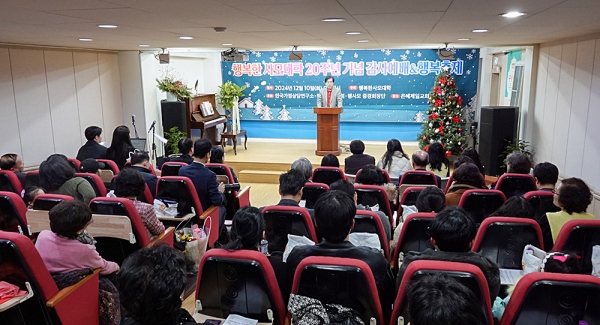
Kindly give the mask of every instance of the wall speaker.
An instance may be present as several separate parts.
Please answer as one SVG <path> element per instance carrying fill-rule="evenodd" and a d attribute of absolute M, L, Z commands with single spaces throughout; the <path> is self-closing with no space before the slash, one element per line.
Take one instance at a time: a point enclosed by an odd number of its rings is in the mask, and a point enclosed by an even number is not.
<path fill-rule="evenodd" d="M 168 53 L 164 53 L 162 54 L 158 54 L 158 56 L 160 64 L 169 64 L 170 62 L 170 54 Z"/>

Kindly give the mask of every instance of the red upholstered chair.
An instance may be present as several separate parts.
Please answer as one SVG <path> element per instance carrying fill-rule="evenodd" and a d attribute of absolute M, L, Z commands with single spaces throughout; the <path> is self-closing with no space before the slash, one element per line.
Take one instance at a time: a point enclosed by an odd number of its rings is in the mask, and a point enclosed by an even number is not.
<path fill-rule="evenodd" d="M 178 203 L 178 217 L 183 217 L 189 214 L 194 210 L 195 221 L 201 225 L 204 221 L 210 215 L 212 224 L 211 225 L 214 229 L 218 229 L 219 215 L 219 207 L 213 206 L 204 211 L 200 202 L 197 192 L 193 183 L 188 177 L 174 176 L 167 176 L 158 178 L 157 187 L 157 197 L 173 200 Z M 218 231 L 210 231 L 208 243 L 210 245 L 217 241 L 219 235 Z M 175 220 L 178 224 L 181 220 Z"/>
<path fill-rule="evenodd" d="M 240 191 L 239 190 L 236 197 L 237 207 L 239 208 L 252 205 L 250 203 L 250 186 L 246 186 L 245 188 Z"/>
<path fill-rule="evenodd" d="M 26 173 L 25 178 L 25 187 L 27 187 L 34 186 L 39 187 L 39 171 L 35 170 L 37 171 L 30 171 Z"/>
<path fill-rule="evenodd" d="M 553 202 L 553 198 L 554 194 L 550 191 L 528 191 L 523 197 L 531 204 L 535 211 L 534 216 L 540 216 L 548 212 L 556 212 L 560 211 L 560 208 L 555 206 Z"/>
<path fill-rule="evenodd" d="M 67 159 L 73 168 L 75 168 L 76 172 L 79 172 L 80 170 L 81 163 L 78 159 L 72 158 L 67 158 Z"/>
<path fill-rule="evenodd" d="M 559 233 L 552 250 L 567 253 L 574 253 L 581 258 L 578 259 L 582 274 L 590 274 L 592 270 L 591 259 L 593 245 L 600 245 L 600 220 L 572 220 L 564 224 Z"/>
<path fill-rule="evenodd" d="M 498 209 L 506 200 L 506 198 L 502 192 L 497 190 L 492 190 L 475 189 L 471 190 L 468 190 L 463 193 L 459 202 L 458 206 L 464 209 L 472 216 L 474 221 L 479 224 L 492 213 Z"/>
<path fill-rule="evenodd" d="M 439 185 L 435 176 L 437 176 L 433 172 L 421 170 L 410 170 L 403 173 L 401 178 L 399 182 L 400 185 L 404 184 L 423 185 Z"/>
<path fill-rule="evenodd" d="M 196 312 L 205 315 L 221 318 L 226 318 L 231 314 L 236 314 L 263 322 L 273 323 L 277 325 L 284 325 L 286 310 L 280 289 L 273 268 L 265 255 L 257 251 L 247 250 L 230 251 L 222 249 L 211 249 L 204 254 L 200 262 L 196 286 Z"/>
<path fill-rule="evenodd" d="M 342 169 L 338 167 L 318 167 L 313 170 L 311 178 L 313 182 L 319 183 L 323 183 L 329 185 L 340 179 L 348 180 Z"/>
<path fill-rule="evenodd" d="M 388 172 L 384 169 L 380 169 L 383 173 L 386 179 L 386 183 L 390 183 L 391 181 L 391 179 Z M 362 169 L 361 169 L 359 170 L 358 170 L 355 176 L 354 182 L 359 183 L 360 183 L 359 174 L 361 173 Z"/>
<path fill-rule="evenodd" d="M 537 247 L 543 249 L 543 239 L 541 230 L 538 223 L 532 219 L 505 217 L 487 217 L 481 224 L 478 230 L 474 243 L 472 247 L 472 251 L 477 252 L 494 262 L 501 268 L 508 269 L 523 269 L 521 264 L 524 247 L 529 244 Z"/>
<path fill-rule="evenodd" d="M 138 199 L 143 202 L 151 204 L 153 204 L 154 200 L 154 198 L 150 189 L 148 185 L 146 184 L 145 183 L 145 188 L 143 193 Z"/>
<path fill-rule="evenodd" d="M 506 198 L 514 196 L 520 196 L 530 191 L 536 191 L 537 189 L 534 177 L 530 175 L 526 174 L 520 174 L 506 173 L 501 175 L 496 184 L 495 189 L 503 192 Z"/>
<path fill-rule="evenodd" d="M 428 248 L 434 248 L 430 241 L 431 237 L 428 232 L 428 229 L 431 222 L 436 215 L 436 213 L 414 213 L 407 216 L 402 225 L 402 227 L 398 241 L 394 249 L 390 262 L 392 269 L 397 270 L 399 269 L 399 264 L 403 259 L 405 254 L 411 251 L 415 251 L 420 252 L 424 251 Z M 399 258 L 401 259 L 399 263 Z"/>
<path fill-rule="evenodd" d="M 188 166 L 189 165 L 183 162 L 166 162 L 162 165 L 161 170 L 161 176 L 178 176 L 178 172 L 180 168 L 184 166 Z"/>
<path fill-rule="evenodd" d="M 482 271 L 476 266 L 471 264 L 463 263 L 440 261 L 416 260 L 409 264 L 402 278 L 398 292 L 393 307 L 390 325 L 394 325 L 407 324 L 410 320 L 406 296 L 408 288 L 412 282 L 426 275 L 441 274 L 445 274 L 453 278 L 471 290 L 475 295 L 480 303 L 483 318 L 481 324 L 494 325 L 491 309 L 491 300 L 487 281 Z"/>
<path fill-rule="evenodd" d="M 269 252 L 278 251 L 284 251 L 288 240 L 287 235 L 290 234 L 300 236 L 304 236 L 316 243 L 319 242 L 312 219 L 308 211 L 304 208 L 292 206 L 267 206 L 261 211 L 266 223 L 265 234 L 268 245 Z"/>
<path fill-rule="evenodd" d="M 39 210 L 48 211 L 56 205 L 61 202 L 66 201 L 72 201 L 75 199 L 71 196 L 56 194 L 41 194 L 36 196 L 33 202 L 33 210 Z"/>
<path fill-rule="evenodd" d="M 104 197 L 106 196 L 108 191 L 107 190 L 105 185 L 101 178 L 97 174 L 87 173 L 75 173 L 75 177 L 80 177 L 86 179 L 90 184 L 94 190 L 96 194 L 97 197 Z"/>
<path fill-rule="evenodd" d="M 11 171 L 5 170 L 0 170 L 0 191 L 4 191 L 11 192 L 21 195 L 22 191 L 23 191 L 23 187 L 19 179 L 15 173 Z"/>
<path fill-rule="evenodd" d="M 585 320 L 589 324 L 600 324 L 600 279 L 590 275 L 581 275 L 540 272 L 533 272 L 522 277 L 517 283 L 500 321 L 500 325 L 535 325 L 558 324 L 577 324 L 579 320 Z"/>
<path fill-rule="evenodd" d="M 116 163 L 114 161 L 107 159 L 96 159 L 97 161 L 105 164 L 105 169 L 111 170 L 115 176 L 119 173 L 120 170 Z"/>
<path fill-rule="evenodd" d="M 381 219 L 376 212 L 372 211 L 364 210 L 357 210 L 354 218 L 355 224 L 351 232 L 359 232 L 377 234 L 379 239 L 382 251 L 386 259 L 389 260 L 390 253 L 389 250 L 389 242 L 386 236 Z"/>
<path fill-rule="evenodd" d="M 453 179 L 452 173 L 448 178 L 445 189 L 444 190 L 444 194 L 448 193 L 448 191 L 450 188 L 454 180 Z"/>
<path fill-rule="evenodd" d="M 226 176 L 229 180 L 229 184 L 232 184 L 237 183 L 234 178 L 232 173 L 229 167 L 225 164 L 212 163 L 209 163 L 205 164 L 205 167 L 212 171 L 217 175 L 222 175 Z"/>
<path fill-rule="evenodd" d="M 164 242 L 173 247 L 173 237 L 174 227 L 168 229 L 162 234 L 156 237 L 151 241 L 146 229 L 140 216 L 132 201 L 125 198 L 98 197 L 91 200 L 89 206 L 94 214 L 122 216 L 127 216 L 131 222 L 134 237 L 127 241 L 111 237 L 93 236 L 98 242 L 95 247 L 102 257 L 108 260 L 121 264 L 128 255 L 141 248 L 151 246 L 157 242 Z"/>
<path fill-rule="evenodd" d="M 4 324 L 52 324 L 75 325 L 85 324 L 98 325 L 99 321 L 98 311 L 99 307 L 98 294 L 99 286 L 98 282 L 99 270 L 95 270 L 93 274 L 89 275 L 74 285 L 59 290 L 35 247 L 30 239 L 22 235 L 9 232 L 0 231 L 0 281 L 6 281 L 18 286 L 22 290 L 32 293 L 31 297 L 12 307 L 0 313 L 0 321 Z"/>
<path fill-rule="evenodd" d="M 22 198 L 18 195 L 16 193 L 0 191 L 0 230 L 19 233 L 27 236 L 31 236 L 26 217 L 27 208 Z"/>
<path fill-rule="evenodd" d="M 152 164 L 148 164 L 148 168 L 147 169 L 151 172 L 149 173 L 155 176 L 157 176 L 156 172 Z M 125 161 L 124 167 L 131 166 L 131 164 L 128 160 L 126 163 Z M 176 176 L 178 175 L 173 175 Z"/>
<path fill-rule="evenodd" d="M 421 191 L 425 190 L 425 186 L 413 186 L 411 187 L 407 187 L 404 191 L 400 200 L 400 205 L 414 205 L 416 202 L 417 198 Z"/>
<path fill-rule="evenodd" d="M 307 182 L 304 187 L 302 196 L 301 200 L 305 200 L 305 208 L 312 209 L 320 196 L 330 190 L 328 184 L 321 183 Z"/>
<path fill-rule="evenodd" d="M 354 184 L 355 190 L 357 194 L 357 203 L 362 204 L 366 206 L 375 206 L 377 203 L 379 206 L 379 211 L 383 212 L 387 215 L 390 220 L 390 225 L 393 217 L 392 211 L 390 207 L 390 201 L 387 194 L 386 190 L 382 186 Z"/>
<path fill-rule="evenodd" d="M 291 293 L 316 299 L 325 304 L 339 304 L 343 306 L 352 308 L 359 313 L 365 324 L 384 324 L 384 316 L 374 276 L 369 266 L 363 261 L 355 259 L 334 257 L 321 257 L 311 256 L 303 259 L 295 270 L 292 289 Z"/>

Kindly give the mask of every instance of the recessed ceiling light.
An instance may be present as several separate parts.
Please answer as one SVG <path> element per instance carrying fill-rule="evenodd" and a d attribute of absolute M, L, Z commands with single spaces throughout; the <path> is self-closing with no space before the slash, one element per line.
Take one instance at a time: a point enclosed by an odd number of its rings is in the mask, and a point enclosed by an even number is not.
<path fill-rule="evenodd" d="M 191 40 L 194 38 L 190 36 L 179 36 L 179 39 L 186 40 Z"/>
<path fill-rule="evenodd" d="M 473 29 L 472 32 L 477 33 L 483 33 L 488 32 L 488 29 Z"/>
<path fill-rule="evenodd" d="M 359 40 L 356 42 L 365 43 L 369 42 L 369 40 L 364 39 L 362 39 L 364 40 Z"/>
<path fill-rule="evenodd" d="M 324 22 L 341 22 L 345 21 L 345 18 L 326 18 L 321 20 Z"/>
<path fill-rule="evenodd" d="M 469 38 L 458 38 L 459 41 L 468 41 L 471 39 Z"/>
<path fill-rule="evenodd" d="M 221 45 L 226 46 L 231 46 L 234 44 L 230 43 L 224 43 Z"/>
<path fill-rule="evenodd" d="M 346 32 L 347 35 L 358 35 L 362 34 L 361 32 L 357 31 L 349 31 L 351 32 Z"/>
<path fill-rule="evenodd" d="M 522 16 L 527 14 L 524 12 L 510 12 L 501 14 L 499 15 L 506 18 L 514 18 Z"/>
<path fill-rule="evenodd" d="M 139 44 L 140 47 L 149 47 L 149 45 L 147 44 Z"/>
<path fill-rule="evenodd" d="M 79 41 L 83 41 L 90 42 L 93 40 L 90 38 L 79 38 Z"/>
<path fill-rule="evenodd" d="M 99 24 L 98 27 L 101 28 L 115 28 L 119 27 L 117 25 L 109 24 Z"/>

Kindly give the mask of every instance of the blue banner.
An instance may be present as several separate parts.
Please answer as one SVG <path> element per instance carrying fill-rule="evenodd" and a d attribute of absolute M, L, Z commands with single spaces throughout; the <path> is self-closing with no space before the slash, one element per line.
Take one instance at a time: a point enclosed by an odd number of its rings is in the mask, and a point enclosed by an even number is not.
<path fill-rule="evenodd" d="M 252 121 L 257 123 L 245 123 L 254 126 L 263 121 L 282 122 L 314 122 L 316 118 L 312 110 L 316 104 L 318 91 L 324 87 L 324 77 L 330 75 L 335 77 L 335 87 L 339 87 L 343 95 L 343 112 L 341 118 L 342 124 L 355 123 L 367 124 L 394 123 L 401 125 L 408 123 L 420 125 L 426 116 L 428 96 L 437 74 L 446 66 L 450 69 L 455 77 L 459 94 L 463 97 L 465 105 L 473 105 L 477 87 L 479 49 L 453 49 L 454 60 L 440 60 L 436 50 L 419 49 L 395 50 L 381 49 L 383 50 L 345 50 L 304 52 L 302 61 L 292 61 L 288 59 L 290 52 L 264 52 L 254 51 L 249 54 L 249 60 L 242 62 L 222 62 L 223 82 L 231 81 L 239 85 L 247 85 L 246 96 L 240 100 L 239 104 L 242 123 Z"/>

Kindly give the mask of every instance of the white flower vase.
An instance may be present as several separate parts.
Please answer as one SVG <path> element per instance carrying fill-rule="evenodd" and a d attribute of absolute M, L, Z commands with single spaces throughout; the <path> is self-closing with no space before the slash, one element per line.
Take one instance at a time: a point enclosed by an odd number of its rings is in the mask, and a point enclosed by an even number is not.
<path fill-rule="evenodd" d="M 167 97 L 167 101 L 177 101 L 177 96 L 171 93 L 168 92 L 166 93 Z"/>
<path fill-rule="evenodd" d="M 234 101 L 234 105 L 231 110 L 232 118 L 232 132 L 233 134 L 237 134 L 240 132 L 241 128 L 240 123 L 239 108 L 238 101 L 238 97 L 236 97 Z"/>

